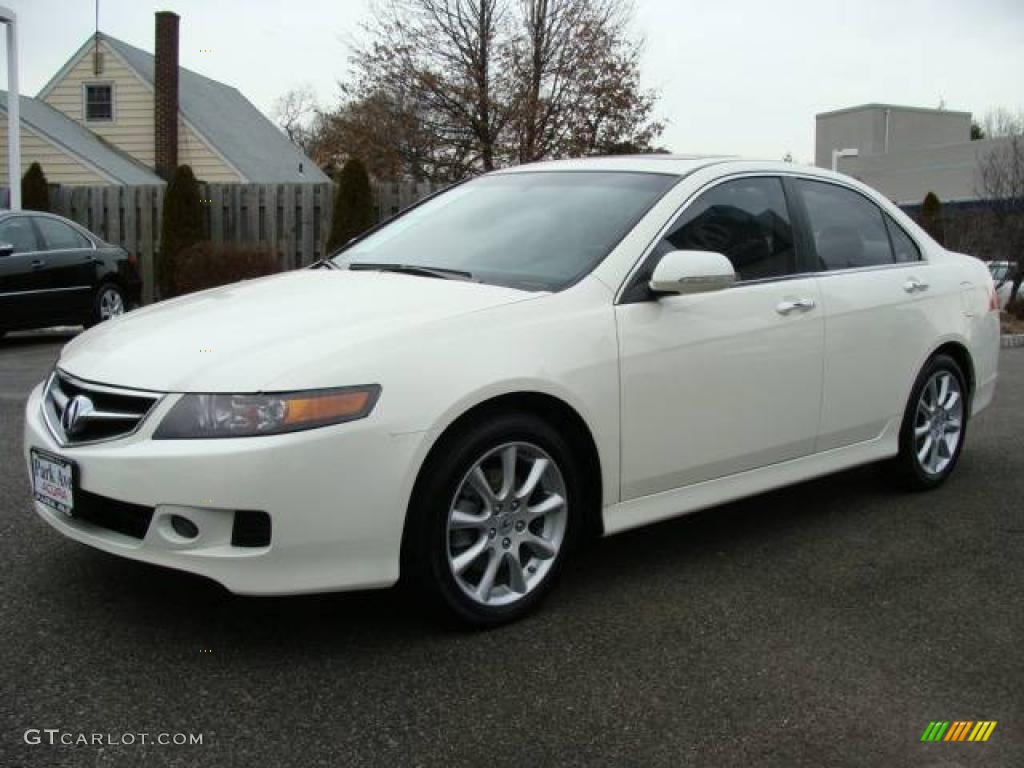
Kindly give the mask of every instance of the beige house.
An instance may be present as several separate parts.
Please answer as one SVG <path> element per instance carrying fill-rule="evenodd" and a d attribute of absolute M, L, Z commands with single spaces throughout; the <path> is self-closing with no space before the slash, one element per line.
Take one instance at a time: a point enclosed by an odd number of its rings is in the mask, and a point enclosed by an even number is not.
<path fill-rule="evenodd" d="M 162 184 L 178 164 L 188 164 L 201 181 L 227 183 L 324 183 L 329 179 L 236 89 L 178 66 L 178 16 L 164 11 L 156 19 L 156 54 L 151 54 L 100 32 L 90 36 L 34 98 L 21 97 L 22 174 L 32 162 L 39 162 L 50 182 L 65 185 Z M 0 91 L 0 174 L 7 174 L 6 125 L 7 93 Z"/>

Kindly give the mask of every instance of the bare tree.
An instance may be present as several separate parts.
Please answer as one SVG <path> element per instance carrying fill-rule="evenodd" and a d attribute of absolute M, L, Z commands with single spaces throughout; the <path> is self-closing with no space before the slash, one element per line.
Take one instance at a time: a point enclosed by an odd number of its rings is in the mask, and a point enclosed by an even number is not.
<path fill-rule="evenodd" d="M 1024 111 L 1014 112 L 1005 108 L 996 108 L 988 112 L 982 122 L 980 128 L 984 138 L 995 138 L 1024 135 Z"/>
<path fill-rule="evenodd" d="M 642 89 L 639 80 L 640 45 L 627 35 L 630 9 L 625 0 L 381 0 L 365 30 L 366 43 L 354 46 L 353 77 L 342 85 L 343 104 L 329 116 L 355 151 L 380 158 L 386 166 L 398 158 L 406 174 L 441 180 L 459 179 L 470 173 L 543 158 L 620 151 L 625 147 L 644 152 L 661 132 L 661 124 L 651 119 L 656 94 Z"/>
<path fill-rule="evenodd" d="M 286 92 L 275 100 L 272 110 L 272 116 L 291 141 L 303 150 L 307 150 L 307 144 L 310 138 L 310 123 L 314 118 L 317 112 L 317 107 L 315 95 L 310 85 L 303 85 Z"/>
<path fill-rule="evenodd" d="M 979 192 L 992 214 L 996 235 L 1009 260 L 1017 260 L 1017 267 L 1010 300 L 1015 303 L 1019 293 L 1024 265 L 1024 187 L 1024 125 L 1018 125 L 1016 133 L 1005 137 L 981 160 L 979 170 Z"/>

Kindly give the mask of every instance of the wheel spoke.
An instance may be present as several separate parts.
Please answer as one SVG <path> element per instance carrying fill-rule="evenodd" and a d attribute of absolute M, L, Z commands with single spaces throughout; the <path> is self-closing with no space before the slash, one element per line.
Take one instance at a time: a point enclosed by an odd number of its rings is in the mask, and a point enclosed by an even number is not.
<path fill-rule="evenodd" d="M 946 407 L 945 404 L 946 399 L 949 393 L 950 385 L 949 387 L 950 378 L 948 375 L 944 375 L 939 378 L 939 389 L 936 403 L 942 407 Z"/>
<path fill-rule="evenodd" d="M 544 559 L 549 559 L 553 557 L 557 554 L 557 548 L 555 544 L 549 540 L 539 535 L 533 535 L 525 539 L 526 543 L 539 558 Z"/>
<path fill-rule="evenodd" d="M 549 465 L 549 460 L 538 456 L 533 462 L 527 477 L 522 486 L 516 494 L 519 499 L 528 499 L 534 491 L 542 478 Z"/>
<path fill-rule="evenodd" d="M 527 590 L 527 586 L 524 571 L 518 553 L 506 553 L 505 560 L 509 575 L 509 587 L 517 593 L 524 594 Z"/>
<path fill-rule="evenodd" d="M 934 441 L 930 433 L 929 433 L 919 448 L 917 454 L 918 459 L 921 464 L 925 465 Z"/>
<path fill-rule="evenodd" d="M 450 528 L 454 530 L 458 529 L 477 528 L 481 528 L 485 527 L 488 520 L 488 515 L 475 515 L 457 508 L 452 511 L 450 522 Z"/>
<path fill-rule="evenodd" d="M 515 474 L 517 458 L 517 449 L 515 445 L 510 445 L 503 450 L 501 458 L 502 462 L 502 485 L 497 497 L 502 500 L 507 499 L 514 488 L 515 482 Z"/>
<path fill-rule="evenodd" d="M 473 488 L 481 498 L 485 506 L 488 510 L 492 509 L 497 501 L 497 499 L 483 470 L 479 464 L 473 470 L 469 477 L 470 482 Z"/>
<path fill-rule="evenodd" d="M 915 433 L 915 437 L 920 437 L 930 432 L 932 427 L 932 423 L 930 419 L 923 424 L 915 428 L 914 435 Z"/>
<path fill-rule="evenodd" d="M 927 465 L 930 470 L 935 471 L 938 465 L 939 458 L 939 448 L 942 441 L 940 440 L 933 440 L 927 461 Z"/>
<path fill-rule="evenodd" d="M 497 552 L 492 549 L 489 553 L 489 557 L 487 565 L 479 583 L 476 589 L 476 594 L 481 601 L 486 602 L 489 600 L 497 572 L 500 566 L 502 558 Z"/>
<path fill-rule="evenodd" d="M 956 418 L 951 418 L 946 422 L 945 427 L 946 433 L 957 432 L 961 429 L 961 424 L 960 419 Z"/>
<path fill-rule="evenodd" d="M 552 494 L 538 504 L 528 508 L 527 512 L 531 520 L 544 516 L 562 508 L 565 503 L 564 498 L 557 494 Z"/>
<path fill-rule="evenodd" d="M 960 392 L 954 391 L 950 393 L 947 401 L 942 407 L 948 412 L 953 412 L 954 408 L 956 407 L 960 400 Z"/>
<path fill-rule="evenodd" d="M 477 541 L 471 546 L 453 558 L 451 563 L 456 574 L 460 574 L 466 570 L 471 564 L 475 562 L 488 546 L 488 539 L 486 535 L 482 534 Z"/>

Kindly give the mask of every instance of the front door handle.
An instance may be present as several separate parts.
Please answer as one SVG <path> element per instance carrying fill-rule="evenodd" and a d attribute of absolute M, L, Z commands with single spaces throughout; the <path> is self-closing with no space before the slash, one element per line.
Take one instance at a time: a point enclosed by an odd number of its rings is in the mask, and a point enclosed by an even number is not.
<path fill-rule="evenodd" d="M 36 259 L 31 262 L 32 269 L 37 270 L 43 268 L 45 265 L 45 260 L 41 259 Z"/>
<path fill-rule="evenodd" d="M 815 301 L 810 298 L 798 298 L 800 299 L 786 300 L 781 302 L 776 306 L 776 310 L 779 314 L 786 315 L 798 310 L 804 312 L 812 310 L 816 305 Z"/>
<path fill-rule="evenodd" d="M 908 293 L 913 293 L 927 290 L 929 286 L 927 283 L 921 281 L 916 278 L 909 278 L 903 285 L 903 289 Z"/>

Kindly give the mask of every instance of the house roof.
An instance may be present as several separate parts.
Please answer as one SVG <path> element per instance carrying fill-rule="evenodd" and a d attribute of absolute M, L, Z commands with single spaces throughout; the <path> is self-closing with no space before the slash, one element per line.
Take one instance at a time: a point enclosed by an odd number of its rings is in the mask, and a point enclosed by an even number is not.
<path fill-rule="evenodd" d="M 183 117 L 215 150 L 250 183 L 308 182 L 321 183 L 329 181 L 328 177 L 306 156 L 262 113 L 235 88 L 201 75 L 179 66 L 179 108 Z M 152 54 L 103 33 L 97 34 L 150 88 L 154 86 L 155 58 Z M 95 39 L 91 35 L 65 67 L 38 93 L 41 99 L 61 77 L 63 73 L 88 51 Z"/>
<path fill-rule="evenodd" d="M 163 180 L 148 168 L 120 150 L 114 147 L 69 117 L 39 100 L 24 95 L 19 98 L 21 123 L 59 147 L 101 175 L 108 177 L 113 182 L 128 185 L 164 184 Z M 7 114 L 8 96 L 7 91 L 0 90 L 0 110 Z"/>

